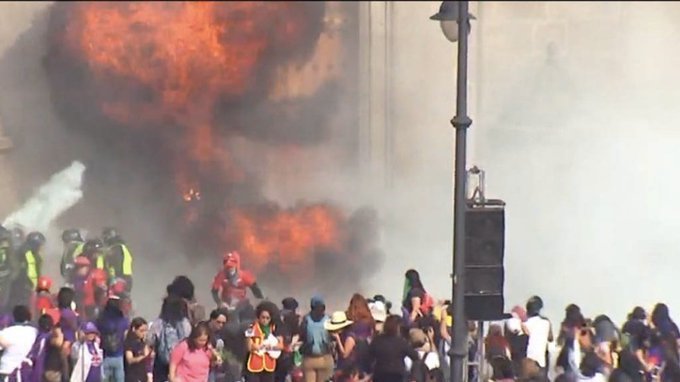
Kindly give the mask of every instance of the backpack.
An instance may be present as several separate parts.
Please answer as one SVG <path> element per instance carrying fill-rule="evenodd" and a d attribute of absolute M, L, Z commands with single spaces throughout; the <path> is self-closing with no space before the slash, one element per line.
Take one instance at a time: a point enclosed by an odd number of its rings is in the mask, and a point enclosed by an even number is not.
<path fill-rule="evenodd" d="M 321 320 L 317 322 L 312 319 L 310 315 L 305 316 L 306 338 L 305 344 L 303 346 L 303 354 L 315 356 L 330 354 L 331 348 L 331 344 L 330 337 L 327 330 L 325 329 L 324 325 L 328 318 L 326 315 Z"/>
<path fill-rule="evenodd" d="M 106 354 L 110 354 L 118 352 L 122 349 L 122 345 L 121 336 L 117 331 L 114 324 L 105 325 L 103 322 L 101 326 L 97 325 L 101 328 L 101 347 Z"/>
<path fill-rule="evenodd" d="M 181 332 L 181 323 L 176 327 L 167 322 L 161 321 L 162 328 L 161 329 L 157 341 L 157 353 L 159 358 L 164 364 L 169 365 L 171 353 L 174 348 L 184 337 Z"/>
<path fill-rule="evenodd" d="M 430 313 L 433 309 L 435 305 L 435 302 L 433 298 L 429 293 L 425 292 L 425 294 L 422 302 L 421 303 L 421 308 L 422 313 L 426 315 Z"/>

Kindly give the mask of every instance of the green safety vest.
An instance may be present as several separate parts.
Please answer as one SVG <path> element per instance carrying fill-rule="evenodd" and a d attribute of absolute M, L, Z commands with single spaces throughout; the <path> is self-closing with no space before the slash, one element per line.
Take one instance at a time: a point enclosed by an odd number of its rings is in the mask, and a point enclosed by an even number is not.
<path fill-rule="evenodd" d="M 121 249 L 123 254 L 122 271 L 122 275 L 117 275 L 114 267 L 109 266 L 109 273 L 112 278 L 115 278 L 119 276 L 132 276 L 133 269 L 132 268 L 133 259 L 131 254 L 129 250 L 125 244 L 118 244 Z M 110 252 L 113 247 L 109 247 L 109 252 Z"/>
<path fill-rule="evenodd" d="M 27 275 L 32 284 L 34 289 L 37 287 L 37 283 L 39 275 L 38 265 L 35 257 L 32 251 L 28 250 L 25 254 L 25 257 L 27 265 L 27 270 L 26 268 Z"/>

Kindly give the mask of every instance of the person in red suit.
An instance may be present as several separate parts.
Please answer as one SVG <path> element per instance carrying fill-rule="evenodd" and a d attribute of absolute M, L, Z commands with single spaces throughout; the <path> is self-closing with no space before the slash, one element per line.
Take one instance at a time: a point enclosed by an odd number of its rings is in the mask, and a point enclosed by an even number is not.
<path fill-rule="evenodd" d="M 55 307 L 55 297 L 51 292 L 52 282 L 51 278 L 46 276 L 42 276 L 38 278 L 34 297 L 33 302 L 34 312 L 34 317 L 39 317 L 46 312 L 51 309 Z"/>
<path fill-rule="evenodd" d="M 218 306 L 229 310 L 232 314 L 232 319 L 239 321 L 253 309 L 247 296 L 247 289 L 251 290 L 255 298 L 260 299 L 264 298 L 261 290 L 258 285 L 255 277 L 251 272 L 241 269 L 241 259 L 239 253 L 232 251 L 223 255 L 223 268 L 216 275 L 213 281 L 211 292 L 214 300 Z"/>
<path fill-rule="evenodd" d="M 88 320 L 96 318 L 102 299 L 107 297 L 107 276 L 105 271 L 101 269 L 92 269 L 90 260 L 85 256 L 78 256 L 75 261 L 75 271 L 74 282 L 75 298 L 78 314 Z"/>

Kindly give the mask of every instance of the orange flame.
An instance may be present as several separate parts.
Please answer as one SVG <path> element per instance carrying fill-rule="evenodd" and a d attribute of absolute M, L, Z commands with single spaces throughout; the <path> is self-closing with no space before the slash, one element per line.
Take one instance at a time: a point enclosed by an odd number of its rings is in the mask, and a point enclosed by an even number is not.
<path fill-rule="evenodd" d="M 310 261 L 314 261 L 314 256 L 325 251 L 339 251 L 342 240 L 342 231 L 341 222 L 343 218 L 339 211 L 329 206 L 319 204 L 306 206 L 293 210 L 275 211 L 271 213 L 263 213 L 261 217 L 256 213 L 240 209 L 232 210 L 230 218 L 230 223 L 225 238 L 229 243 L 248 255 L 249 265 L 258 271 L 271 264 L 276 264 L 283 272 L 292 271 Z"/>
<path fill-rule="evenodd" d="M 263 61 L 273 53 L 285 55 L 303 41 L 313 28 L 310 21 L 305 19 L 305 3 L 298 2 L 71 2 L 63 41 L 66 47 L 87 65 L 96 88 L 101 111 L 115 122 L 137 129 L 159 129 L 174 155 L 175 182 L 184 201 L 189 205 L 202 200 L 200 178 L 207 176 L 221 176 L 234 183 L 244 180 L 245 174 L 234 162 L 220 140 L 214 114 L 221 101 L 241 99 L 255 90 L 262 78 Z M 313 205 L 287 210 L 277 210 L 262 214 L 241 208 L 227 210 L 228 227 L 221 233 L 224 248 L 240 250 L 245 256 L 245 260 L 258 271 L 273 263 L 287 272 L 323 251 L 341 251 L 344 219 L 338 209 L 325 205 Z M 298 86 L 314 70 L 308 65 L 293 73 L 291 65 L 276 69 L 276 73 L 288 76 L 287 82 L 271 88 L 268 95 L 273 100 L 310 95 L 325 81 L 337 76 L 338 67 L 330 66 L 335 59 L 329 54 L 338 49 L 339 40 L 328 37 L 319 40 L 325 48 L 316 51 L 327 74 L 318 74 L 312 86 Z M 189 221 L 198 220 L 197 209 L 191 207 Z"/>
<path fill-rule="evenodd" d="M 141 128 L 162 124 L 167 130 L 179 125 L 186 139 L 179 138 L 188 145 L 178 154 L 195 162 L 199 166 L 215 162 L 215 158 L 222 156 L 215 142 L 215 126 L 213 115 L 217 102 L 224 97 L 240 97 L 254 86 L 262 55 L 270 49 L 284 50 L 298 42 L 306 30 L 304 20 L 295 16 L 301 12 L 301 3 L 220 2 L 82 2 L 74 6 L 72 22 L 67 25 L 65 40 L 67 47 L 83 56 L 100 85 L 106 88 L 112 80 L 134 83 L 134 89 L 145 96 L 113 96 L 103 101 L 101 108 L 105 115 L 121 123 Z M 236 178 L 240 175 L 230 166 L 223 171 Z M 178 179 L 179 189 L 186 189 L 189 181 Z M 178 178 L 193 178 L 190 174 L 179 174 Z"/>

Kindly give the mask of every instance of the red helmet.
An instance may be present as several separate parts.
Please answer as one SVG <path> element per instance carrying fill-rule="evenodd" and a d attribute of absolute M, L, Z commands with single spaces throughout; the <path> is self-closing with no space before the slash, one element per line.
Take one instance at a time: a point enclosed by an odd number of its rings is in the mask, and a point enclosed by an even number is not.
<path fill-rule="evenodd" d="M 90 260 L 85 256 L 77 256 L 74 262 L 76 266 L 90 266 L 91 264 Z"/>
<path fill-rule="evenodd" d="M 50 278 L 46 276 L 40 276 L 37 281 L 37 288 L 35 289 L 41 290 L 45 290 L 49 291 L 51 288 L 53 283 L 51 279 L 52 278 Z"/>
<path fill-rule="evenodd" d="M 238 267 L 240 263 L 240 256 L 238 252 L 234 251 L 226 252 L 223 256 L 223 264 L 225 268 L 228 267 Z"/>

